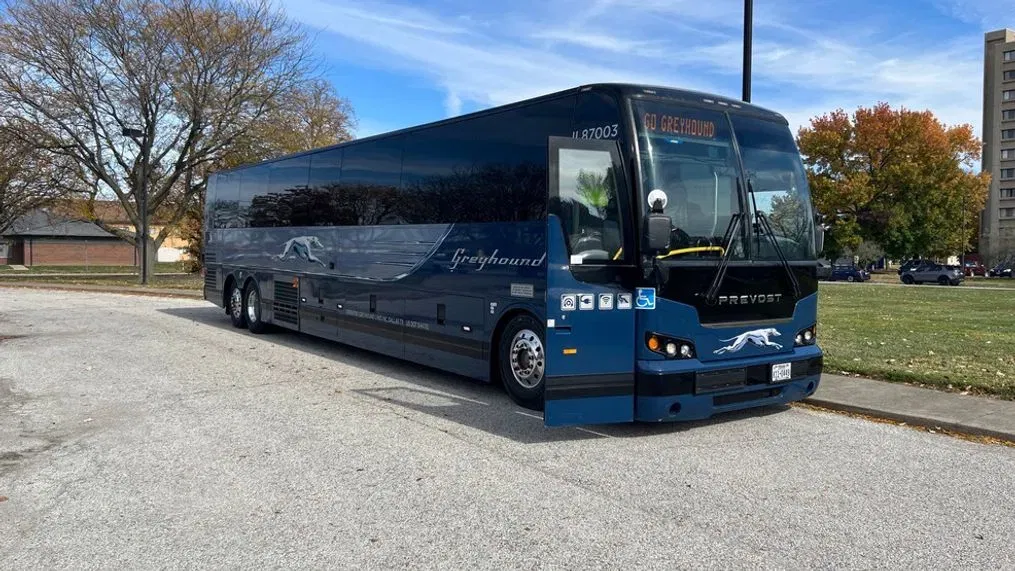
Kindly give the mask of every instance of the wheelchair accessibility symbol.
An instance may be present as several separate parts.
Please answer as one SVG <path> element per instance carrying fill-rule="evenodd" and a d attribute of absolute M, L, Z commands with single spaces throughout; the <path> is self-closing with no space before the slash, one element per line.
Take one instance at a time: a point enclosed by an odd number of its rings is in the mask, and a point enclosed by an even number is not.
<path fill-rule="evenodd" d="M 656 301 L 655 297 L 656 293 L 655 288 L 637 288 L 636 291 L 635 307 L 638 309 L 647 310 L 651 310 L 655 309 Z"/>

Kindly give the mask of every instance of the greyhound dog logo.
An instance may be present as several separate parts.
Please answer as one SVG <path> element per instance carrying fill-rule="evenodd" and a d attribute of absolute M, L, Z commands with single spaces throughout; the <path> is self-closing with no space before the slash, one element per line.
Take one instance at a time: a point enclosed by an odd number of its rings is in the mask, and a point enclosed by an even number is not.
<path fill-rule="evenodd" d="M 721 340 L 722 343 L 731 343 L 714 351 L 714 354 L 720 355 L 726 353 L 734 353 L 740 351 L 749 343 L 759 347 L 771 347 L 777 349 L 781 349 L 783 345 L 771 341 L 769 337 L 777 337 L 782 335 L 774 328 L 765 328 L 745 332 L 732 338 Z"/>
<path fill-rule="evenodd" d="M 293 257 L 324 266 L 326 264 L 314 255 L 312 248 L 324 249 L 324 246 L 316 236 L 300 236 L 288 240 L 285 244 L 284 249 L 282 253 L 272 257 L 278 260 L 283 260 L 289 257 Z"/>

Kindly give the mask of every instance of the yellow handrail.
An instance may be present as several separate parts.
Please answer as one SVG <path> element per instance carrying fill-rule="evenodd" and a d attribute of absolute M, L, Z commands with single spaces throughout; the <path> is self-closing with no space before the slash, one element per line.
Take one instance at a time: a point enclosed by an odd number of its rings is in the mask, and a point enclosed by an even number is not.
<path fill-rule="evenodd" d="M 717 246 L 705 246 L 703 247 L 693 247 L 674 250 L 669 251 L 668 253 L 657 256 L 657 259 L 661 259 L 669 256 L 689 253 L 710 251 L 717 252 L 721 255 L 724 255 L 725 251 L 723 247 Z M 622 254 L 624 248 L 619 248 L 612 259 L 614 260 L 618 260 Z"/>
<path fill-rule="evenodd" d="M 674 255 L 698 252 L 707 252 L 705 251 L 719 252 L 722 256 L 725 252 L 724 248 L 719 246 L 705 246 L 703 247 L 694 247 L 672 250 L 665 254 L 657 256 L 659 259 Z"/>

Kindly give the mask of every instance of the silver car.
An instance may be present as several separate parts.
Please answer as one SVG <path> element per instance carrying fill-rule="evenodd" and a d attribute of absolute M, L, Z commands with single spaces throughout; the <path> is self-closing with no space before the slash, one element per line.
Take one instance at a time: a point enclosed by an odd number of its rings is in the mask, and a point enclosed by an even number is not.
<path fill-rule="evenodd" d="M 914 268 L 902 272 L 901 276 L 901 281 L 906 284 L 935 283 L 942 285 L 959 285 L 965 278 L 963 271 L 959 268 L 931 262 L 921 264 Z"/>

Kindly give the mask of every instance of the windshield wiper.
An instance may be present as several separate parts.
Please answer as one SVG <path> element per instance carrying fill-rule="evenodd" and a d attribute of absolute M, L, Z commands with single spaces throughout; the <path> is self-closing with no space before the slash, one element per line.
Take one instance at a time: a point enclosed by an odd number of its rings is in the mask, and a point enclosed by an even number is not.
<path fill-rule="evenodd" d="M 759 229 L 767 235 L 773 246 L 782 265 L 788 276 L 792 286 L 794 294 L 794 298 L 799 299 L 801 295 L 800 285 L 794 272 L 778 243 L 777 237 L 766 215 L 761 211 L 757 209 L 753 186 L 749 178 L 747 181 L 748 191 L 754 204 L 756 220 L 755 225 L 756 236 Z M 760 253 L 760 239 L 759 241 L 759 255 Z"/>
<path fill-rule="evenodd" d="M 714 278 L 705 296 L 706 302 L 711 305 L 716 302 L 723 281 L 726 274 L 733 247 L 732 241 L 739 229 L 742 213 L 737 212 L 732 214 L 730 221 L 723 239 L 725 250 L 718 264 Z"/>

